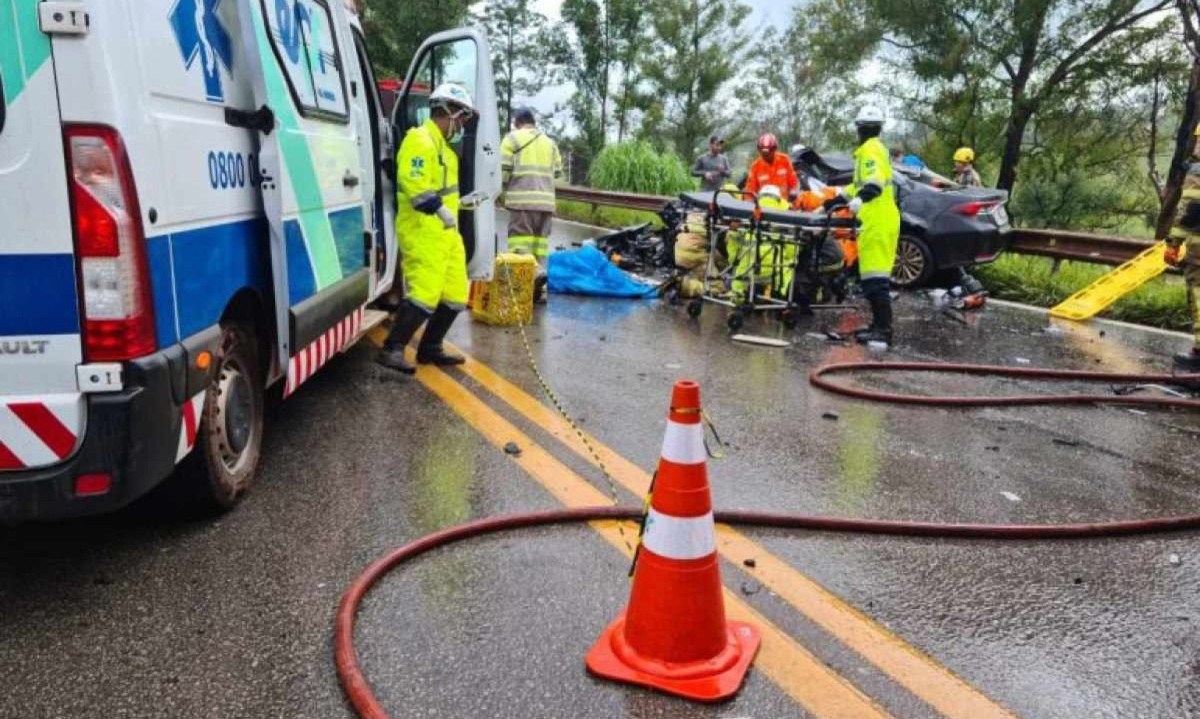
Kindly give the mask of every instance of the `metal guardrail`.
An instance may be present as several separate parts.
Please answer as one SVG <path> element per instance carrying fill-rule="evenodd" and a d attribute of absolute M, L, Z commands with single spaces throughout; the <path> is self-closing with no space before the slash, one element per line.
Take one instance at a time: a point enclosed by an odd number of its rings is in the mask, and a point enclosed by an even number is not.
<path fill-rule="evenodd" d="M 1143 239 L 1059 230 L 1014 229 L 1011 234 L 1009 251 L 1020 254 L 1043 256 L 1059 260 L 1071 260 L 1116 266 L 1125 263 L 1152 246 L 1152 242 Z"/>
<path fill-rule="evenodd" d="M 557 198 L 588 203 L 595 205 L 602 205 L 649 211 L 657 211 L 666 203 L 672 201 L 676 198 L 666 196 L 646 195 L 599 190 L 578 186 L 557 186 L 556 191 Z"/>
<path fill-rule="evenodd" d="M 1150 247 L 1152 243 L 1144 239 L 1069 231 L 1014 228 L 1010 235 L 1010 252 L 1047 257 L 1058 260 L 1070 260 L 1117 266 L 1124 263 Z M 650 211 L 657 211 L 673 197 L 607 191 L 577 186 L 558 186 L 557 193 L 558 198 L 594 204 Z"/>

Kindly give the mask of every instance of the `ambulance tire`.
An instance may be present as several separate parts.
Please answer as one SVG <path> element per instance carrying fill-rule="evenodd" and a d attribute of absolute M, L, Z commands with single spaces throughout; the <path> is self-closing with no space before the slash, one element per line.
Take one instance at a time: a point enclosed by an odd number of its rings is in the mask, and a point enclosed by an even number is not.
<path fill-rule="evenodd" d="M 218 512 L 228 511 L 238 503 L 250 485 L 257 471 L 261 454 L 264 423 L 264 381 L 257 343 L 253 331 L 244 324 L 231 323 L 223 326 L 221 340 L 216 354 L 213 378 L 206 396 L 197 443 L 201 469 L 195 478 L 198 499 L 206 508 Z"/>

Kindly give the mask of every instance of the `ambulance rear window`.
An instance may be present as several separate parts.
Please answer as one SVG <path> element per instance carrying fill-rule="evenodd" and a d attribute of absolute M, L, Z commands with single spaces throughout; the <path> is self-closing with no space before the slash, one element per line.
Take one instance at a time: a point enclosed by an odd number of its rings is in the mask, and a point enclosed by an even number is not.
<path fill-rule="evenodd" d="M 335 37 L 333 22 L 326 0 L 295 0 L 291 12 L 268 12 L 264 4 L 264 10 L 275 52 L 286 77 L 294 100 L 303 115 L 344 122 L 348 117 L 343 65 Z"/>

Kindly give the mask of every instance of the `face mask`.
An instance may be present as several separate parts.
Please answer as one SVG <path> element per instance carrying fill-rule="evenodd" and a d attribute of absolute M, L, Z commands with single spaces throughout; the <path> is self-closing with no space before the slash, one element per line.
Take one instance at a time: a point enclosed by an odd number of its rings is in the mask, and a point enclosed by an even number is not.
<path fill-rule="evenodd" d="M 451 116 L 452 124 L 447 139 L 448 142 L 454 142 L 460 138 L 464 130 L 466 122 L 470 119 L 470 114 L 464 110 L 457 113 Z"/>

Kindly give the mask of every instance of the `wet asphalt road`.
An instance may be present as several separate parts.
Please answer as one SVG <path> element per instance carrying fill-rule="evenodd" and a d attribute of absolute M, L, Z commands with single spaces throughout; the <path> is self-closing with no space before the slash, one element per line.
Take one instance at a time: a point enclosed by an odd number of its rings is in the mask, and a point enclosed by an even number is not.
<path fill-rule="evenodd" d="M 372 347 L 360 345 L 271 411 L 262 477 L 242 506 L 220 518 L 194 517 L 159 492 L 120 515 L 84 522 L 0 530 L 0 717 L 351 717 L 332 670 L 331 623 L 341 589 L 374 557 L 417 536 L 471 518 L 562 505 L 416 380 L 391 377 L 370 363 Z M 1200 511 L 1200 417 L 1112 408 L 1038 408 L 957 411 L 858 404 L 809 389 L 805 373 L 819 362 L 877 356 L 860 348 L 833 344 L 808 333 L 854 326 L 856 312 L 824 313 L 797 328 L 786 351 L 731 344 L 717 307 L 692 323 L 680 309 L 651 302 L 554 297 L 530 331 L 535 354 L 556 390 L 587 430 L 644 469 L 657 459 L 671 382 L 694 377 L 729 449 L 710 469 L 716 507 L 933 521 L 1034 522 L 1116 519 Z M 745 530 L 752 538 L 1022 718 L 1200 716 L 1200 559 L 1195 534 L 1069 542 L 952 541 Z M 761 672 L 753 671 L 738 699 L 710 708 L 593 680 L 583 671 L 582 654 L 625 603 L 627 559 L 582 525 L 495 536 L 436 552 L 388 578 L 368 597 L 359 621 L 359 652 L 384 704 L 398 717 L 812 717 Z M 1160 371 L 1180 338 L 1107 325 L 1050 329 L 1042 314 L 994 305 L 962 324 L 934 311 L 922 296 L 905 296 L 898 306 L 898 345 L 887 357 Z M 742 571 L 725 564 L 725 582 L 782 629 L 897 718 L 941 715 Z M 455 343 L 534 396 L 539 395 L 517 332 L 461 322 L 451 335 Z M 606 494 L 609 490 L 597 473 L 498 400 L 474 379 L 452 376 Z M 876 386 L 930 392 L 1012 392 L 1021 384 L 984 379 L 895 377 L 863 380 Z M 783 336 L 777 324 L 755 320 L 746 331 Z"/>

